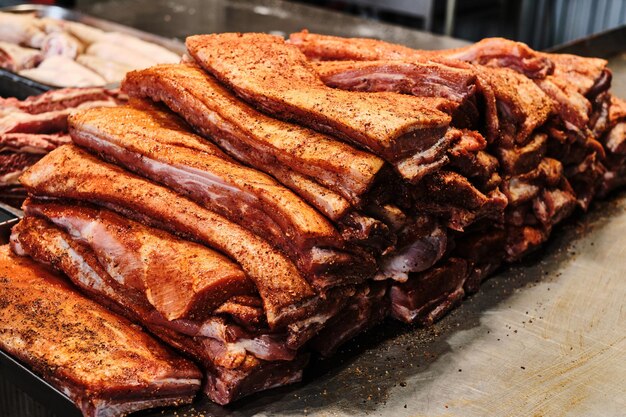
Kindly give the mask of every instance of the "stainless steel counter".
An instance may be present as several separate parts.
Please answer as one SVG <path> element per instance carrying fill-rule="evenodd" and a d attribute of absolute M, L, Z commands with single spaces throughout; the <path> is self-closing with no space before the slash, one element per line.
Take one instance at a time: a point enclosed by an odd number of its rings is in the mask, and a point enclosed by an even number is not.
<path fill-rule="evenodd" d="M 466 42 L 447 37 L 438 36 L 401 27 L 376 22 L 300 4 L 277 0 L 116 0 L 107 1 L 77 0 L 77 8 L 86 13 L 160 35 L 182 39 L 189 35 L 195 34 L 219 32 L 268 32 L 285 35 L 306 28 L 313 32 L 350 37 L 370 37 L 424 49 L 441 49 L 461 46 Z"/>

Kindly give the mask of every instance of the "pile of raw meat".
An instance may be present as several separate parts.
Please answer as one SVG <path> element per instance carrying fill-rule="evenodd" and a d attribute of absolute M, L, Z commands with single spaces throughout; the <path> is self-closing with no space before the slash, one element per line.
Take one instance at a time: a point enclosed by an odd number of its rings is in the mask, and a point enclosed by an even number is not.
<path fill-rule="evenodd" d="M 71 142 L 68 132 L 68 116 L 75 111 L 92 107 L 113 106 L 125 101 L 118 91 L 99 88 L 66 88 L 68 89 L 55 90 L 21 101 L 14 98 L 0 98 L 0 201 L 18 207 L 27 195 L 18 180 L 22 173 L 46 154 L 61 145 Z"/>
<path fill-rule="evenodd" d="M 53 266 L 94 299 L 138 323 L 162 341 L 193 359 L 203 369 L 206 394 L 222 405 L 253 392 L 298 381 L 311 351 L 330 356 L 339 345 L 389 316 L 407 323 L 432 324 L 503 263 L 516 260 L 543 244 L 559 222 L 625 182 L 626 104 L 609 93 L 611 74 L 603 60 L 541 53 L 505 39 L 488 39 L 458 50 L 422 51 L 366 39 L 346 39 L 303 33 L 293 34 L 289 41 L 266 34 L 220 34 L 189 37 L 186 63 L 160 66 L 128 73 L 121 89 L 132 98 L 126 106 L 88 109 L 69 117 L 72 143 L 53 150 L 20 178 L 30 196 L 24 207 L 27 216 L 12 232 L 13 251 Z"/>
<path fill-rule="evenodd" d="M 107 32 L 78 22 L 49 18 L 40 18 L 32 14 L 5 13 L 0 11 L 0 67 L 45 84 L 57 87 L 95 87 L 120 82 L 128 71 L 145 68 L 161 63 L 175 63 L 180 60 L 180 56 L 163 47 L 127 34 L 116 32 Z"/>

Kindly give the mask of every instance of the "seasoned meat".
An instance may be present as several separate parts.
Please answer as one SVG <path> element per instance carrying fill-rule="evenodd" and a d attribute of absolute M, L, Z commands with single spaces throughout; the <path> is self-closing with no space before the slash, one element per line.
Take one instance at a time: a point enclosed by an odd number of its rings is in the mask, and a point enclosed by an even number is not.
<path fill-rule="evenodd" d="M 201 374 L 192 363 L 172 353 L 135 325 L 81 295 L 61 277 L 27 259 L 12 255 L 6 244 L 0 250 L 0 347 L 26 364 L 57 388 L 67 394 L 86 417 L 123 416 L 136 410 L 179 404 L 190 403 L 201 385 Z"/>

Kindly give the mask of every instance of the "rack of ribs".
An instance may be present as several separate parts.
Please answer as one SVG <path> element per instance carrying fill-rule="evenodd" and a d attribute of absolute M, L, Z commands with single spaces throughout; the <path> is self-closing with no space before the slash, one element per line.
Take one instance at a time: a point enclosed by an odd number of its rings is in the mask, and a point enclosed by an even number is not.
<path fill-rule="evenodd" d="M 191 362 L 176 355 L 138 327 L 77 292 L 60 276 L 26 258 L 19 257 L 11 253 L 9 245 L 0 248 L 0 347 L 27 365 L 58 389 L 66 393 L 86 417 L 123 416 L 137 410 L 190 403 L 201 386 L 201 374 Z"/>

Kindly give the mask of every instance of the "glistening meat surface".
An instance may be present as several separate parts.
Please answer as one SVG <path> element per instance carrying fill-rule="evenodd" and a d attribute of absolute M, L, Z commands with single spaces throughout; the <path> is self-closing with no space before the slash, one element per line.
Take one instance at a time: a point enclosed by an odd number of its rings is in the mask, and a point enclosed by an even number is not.
<path fill-rule="evenodd" d="M 104 258 L 96 252 L 99 248 L 95 245 L 84 244 L 82 236 L 74 237 L 41 215 L 44 210 L 35 211 L 36 216 L 28 215 L 12 230 L 11 243 L 16 253 L 29 256 L 42 263 L 48 264 L 67 275 L 76 286 L 102 304 L 143 325 L 166 342 L 193 356 L 201 363 L 235 367 L 244 362 L 248 353 L 262 360 L 292 360 L 297 352 L 287 346 L 285 333 L 274 334 L 268 329 L 264 319 L 260 300 L 254 295 L 244 295 L 234 296 L 214 310 L 204 309 L 190 317 L 169 319 L 159 312 L 162 305 L 153 301 L 151 292 L 159 290 L 159 283 L 147 282 L 145 288 L 139 288 L 126 281 L 120 282 L 115 271 L 117 258 Z M 182 276 L 188 265 L 180 261 L 170 264 L 170 270 Z M 139 260 L 139 264 L 147 270 L 150 261 Z M 244 307 L 253 308 L 256 312 L 241 314 Z M 245 328 L 236 322 L 244 317 L 247 321 Z M 191 277 L 183 277 L 181 281 L 191 282 Z M 52 219 L 59 223 L 58 218 Z"/>
<path fill-rule="evenodd" d="M 462 102 L 470 97 L 476 90 L 475 84 L 476 78 L 475 74 L 470 70 L 451 67 L 432 61 L 425 60 L 421 62 L 381 61 L 320 61 L 312 64 L 323 82 L 328 86 L 345 90 L 378 92 L 387 91 L 413 95 L 421 97 L 442 97 L 457 102 Z"/>
<path fill-rule="evenodd" d="M 133 97 L 149 97 L 156 101 L 162 101 L 208 139 L 214 142 L 228 154 L 241 162 L 274 176 L 304 198 L 308 193 L 314 197 L 308 201 L 334 220 L 344 215 L 350 204 L 358 204 L 363 194 L 369 189 L 384 164 L 380 159 L 323 135 L 297 125 L 282 122 L 263 115 L 239 100 L 213 78 L 194 65 L 162 65 L 145 70 L 128 73 L 123 85 L 123 90 Z"/>
<path fill-rule="evenodd" d="M 155 309 L 169 320 L 185 318 L 202 319 L 233 296 L 255 294 L 254 284 L 245 275 L 241 268 L 223 256 L 202 245 L 179 239 L 170 234 L 127 219 L 111 211 L 93 207 L 44 202 L 40 203 L 27 200 L 24 205 L 25 214 L 42 217 L 68 232 L 74 239 L 90 247 L 107 272 L 121 285 L 143 293 Z"/>
<path fill-rule="evenodd" d="M 184 126 L 175 116 L 144 104 L 141 108 L 131 107 L 103 108 L 82 112 L 72 117 L 70 130 L 75 143 L 96 152 L 103 157 L 171 188 L 263 237 L 287 253 L 316 286 L 323 287 L 365 279 L 375 267 L 373 259 L 364 253 L 357 255 L 345 251 L 345 244 L 331 223 L 292 192 L 267 175 L 233 162 L 218 151 L 210 153 L 198 152 L 204 140 L 192 134 L 185 135 Z M 196 146 L 176 146 L 175 142 L 186 142 Z"/>
<path fill-rule="evenodd" d="M 256 388 L 249 387 L 247 381 L 258 379 L 259 389 L 297 381 L 301 375 L 301 368 L 306 364 L 306 355 L 297 355 L 285 346 L 284 339 L 270 335 L 251 335 L 235 325 L 229 324 L 225 318 L 215 316 L 201 322 L 175 320 L 168 321 L 153 310 L 145 296 L 127 285 L 118 283 L 105 271 L 92 250 L 45 220 L 28 216 L 15 227 L 11 239 L 15 251 L 32 257 L 40 262 L 50 264 L 62 271 L 79 287 L 88 293 L 98 302 L 120 311 L 134 322 L 143 324 L 154 334 L 167 343 L 194 358 L 204 366 L 206 379 L 205 390 L 213 401 L 225 404 L 240 396 L 251 394 Z M 219 389 L 224 384 L 238 395 L 228 395 Z M 265 373 L 268 367 L 273 370 L 283 371 L 276 375 Z M 268 358 L 270 362 L 259 358 Z"/>
<path fill-rule="evenodd" d="M 309 33 L 305 30 L 290 35 L 289 42 L 299 48 L 311 60 L 368 60 L 387 59 L 391 60 L 416 59 L 424 59 L 424 57 L 442 57 L 495 67 L 507 67 L 522 73 L 528 77 L 540 79 L 554 72 L 554 63 L 545 56 L 522 43 L 500 38 L 487 38 L 468 46 L 455 49 L 430 51 L 426 50 L 417 50 L 403 46 L 373 39 L 357 38 L 345 38 Z"/>
<path fill-rule="evenodd" d="M 281 253 L 272 247 L 265 241 L 210 210 L 204 208 L 166 188 L 131 174 L 117 167 L 104 163 L 72 145 L 65 145 L 47 155 L 42 162 L 33 167 L 22 176 L 21 181 L 28 190 L 35 195 L 83 200 L 114 208 L 127 215 L 153 221 L 178 233 L 192 237 L 228 255 L 239 263 L 255 284 L 263 299 L 269 324 L 274 327 L 285 323 L 289 318 L 307 316 L 307 307 L 312 308 L 315 293 L 293 264 Z"/>
<path fill-rule="evenodd" d="M 31 367 L 57 388 L 65 392 L 87 417 L 121 416 L 143 409 L 191 402 L 201 383 L 201 374 L 192 363 L 175 355 L 137 327 L 76 292 L 59 276 L 28 260 L 11 254 L 8 245 L 0 248 L 0 347 Z"/>
<path fill-rule="evenodd" d="M 311 128 L 334 135 L 373 152 L 391 163 L 412 156 L 423 146 L 422 141 L 429 142 L 442 136 L 450 122 L 450 116 L 443 112 L 450 103 L 444 99 L 413 99 L 392 93 L 369 94 L 343 91 L 330 88 L 325 85 L 300 51 L 279 37 L 261 34 L 219 34 L 188 37 L 186 43 L 189 51 L 199 64 L 221 81 L 235 90 L 239 96 L 278 118 L 297 121 Z"/>

